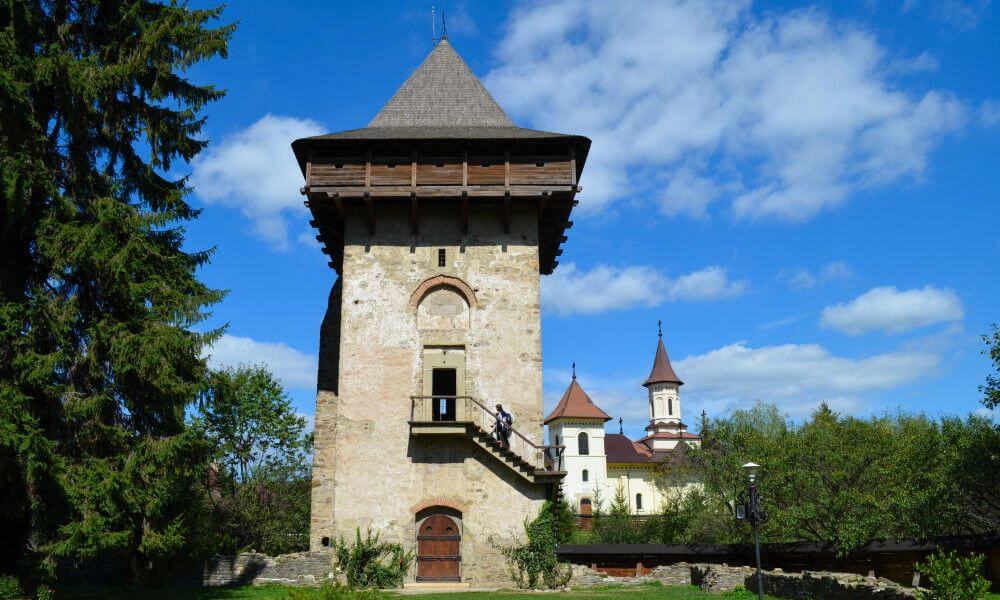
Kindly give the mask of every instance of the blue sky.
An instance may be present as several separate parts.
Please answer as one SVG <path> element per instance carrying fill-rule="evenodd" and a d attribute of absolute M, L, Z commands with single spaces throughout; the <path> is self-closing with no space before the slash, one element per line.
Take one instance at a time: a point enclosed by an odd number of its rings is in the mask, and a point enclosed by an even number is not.
<path fill-rule="evenodd" d="M 668 351 L 681 378 L 685 421 L 768 400 L 798 418 L 824 399 L 845 413 L 868 414 L 899 410 L 961 415 L 980 408 L 978 387 L 990 369 L 978 337 L 1000 318 L 1000 240 L 996 191 L 1000 182 L 1000 22 L 989 0 L 836 3 L 833 7 L 793 2 L 699 2 L 514 4 L 437 2 L 447 11 L 450 41 L 519 125 L 588 136 L 595 140 L 568 240 L 557 273 L 543 279 L 543 349 L 546 404 L 551 407 L 568 382 L 569 365 L 576 360 L 581 382 L 595 401 L 637 434 L 646 416 L 642 381 L 651 366 L 658 319 L 663 318 Z M 367 122 L 430 50 L 430 3 L 283 3 L 244 0 L 226 9 L 226 19 L 240 21 L 229 58 L 197 66 L 190 77 L 228 89 L 228 96 L 208 109 L 209 150 L 187 168 L 203 216 L 189 227 L 188 247 L 218 249 L 203 278 L 231 294 L 215 308 L 211 324 L 229 323 L 228 335 L 213 349 L 213 363 L 267 362 L 283 380 L 300 411 L 312 414 L 318 327 L 335 274 L 313 240 L 298 188 L 303 184 L 287 144 L 297 136 L 361 127 Z"/>

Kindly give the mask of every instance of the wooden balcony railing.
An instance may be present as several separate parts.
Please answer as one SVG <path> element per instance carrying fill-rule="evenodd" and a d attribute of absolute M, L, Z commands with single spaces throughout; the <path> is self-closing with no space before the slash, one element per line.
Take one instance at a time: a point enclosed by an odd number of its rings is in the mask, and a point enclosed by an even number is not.
<path fill-rule="evenodd" d="M 497 415 L 486 406 L 471 396 L 439 396 L 412 396 L 411 423 L 418 424 L 443 424 L 453 423 L 472 427 L 490 438 L 491 442 L 500 447 L 500 442 L 495 429 L 498 419 Z M 559 473 L 563 471 L 563 446 L 536 444 L 515 428 L 511 426 L 508 440 L 509 446 L 505 448 L 539 472 Z"/>

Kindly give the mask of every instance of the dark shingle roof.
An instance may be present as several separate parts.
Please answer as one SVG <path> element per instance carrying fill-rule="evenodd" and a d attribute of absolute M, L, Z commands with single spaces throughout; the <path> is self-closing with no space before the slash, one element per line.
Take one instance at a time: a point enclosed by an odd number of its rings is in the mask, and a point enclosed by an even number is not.
<path fill-rule="evenodd" d="M 365 128 L 302 138 L 293 142 L 292 147 L 304 172 L 307 146 L 318 143 L 328 146 L 367 140 L 387 141 L 402 140 L 484 140 L 565 141 L 576 146 L 578 175 L 582 169 L 591 141 L 585 137 L 517 127 L 449 43 L 444 38 L 403 84 Z"/>
<path fill-rule="evenodd" d="M 430 127 L 453 126 L 496 127 L 515 127 L 512 121 L 446 39 L 442 39 L 420 66 L 403 84 L 369 124 L 368 128 L 424 126 Z"/>
<path fill-rule="evenodd" d="M 653 367 L 649 376 L 643 385 L 648 386 L 655 383 L 675 383 L 681 386 L 683 383 L 675 373 L 670 362 L 664 345 L 660 336 L 655 354 Z"/>

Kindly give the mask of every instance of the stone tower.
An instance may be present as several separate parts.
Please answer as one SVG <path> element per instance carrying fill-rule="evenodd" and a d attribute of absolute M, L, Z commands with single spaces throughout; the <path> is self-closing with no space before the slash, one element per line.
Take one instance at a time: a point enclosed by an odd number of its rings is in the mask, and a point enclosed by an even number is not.
<path fill-rule="evenodd" d="M 507 578 L 502 561 L 487 539 L 510 540 L 523 534 L 523 520 L 535 514 L 563 477 L 558 450 L 543 443 L 539 276 L 555 269 L 590 143 L 588 138 L 517 128 L 449 43 L 443 39 L 365 128 L 296 140 L 292 146 L 307 183 L 303 190 L 321 244 L 339 278 L 333 286 L 321 330 L 313 476 L 311 546 L 316 549 L 368 527 L 418 553 L 413 577 L 420 581 L 486 581 Z M 516 418 L 508 448 L 490 437 L 497 403 Z"/>
<path fill-rule="evenodd" d="M 649 409 L 649 425 L 645 428 L 648 435 L 640 440 L 654 451 L 673 450 L 684 436 L 687 427 L 681 419 L 680 387 L 683 383 L 673 369 L 663 342 L 662 327 L 658 333 L 658 340 L 651 372 L 643 384 L 647 390 Z"/>

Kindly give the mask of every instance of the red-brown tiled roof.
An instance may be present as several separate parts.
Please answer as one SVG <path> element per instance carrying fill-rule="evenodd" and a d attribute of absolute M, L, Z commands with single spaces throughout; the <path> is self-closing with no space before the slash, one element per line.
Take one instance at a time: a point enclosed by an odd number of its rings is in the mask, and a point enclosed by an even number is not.
<path fill-rule="evenodd" d="M 674 371 L 671 365 L 661 337 L 659 337 L 653 367 L 649 376 L 643 385 L 648 386 L 655 383 L 675 383 L 679 385 L 683 384 Z"/>
<path fill-rule="evenodd" d="M 609 415 L 595 405 L 574 377 L 559 402 L 553 410 L 544 420 L 544 425 L 558 418 L 586 418 L 601 419 L 606 422 L 611 419 Z"/>
<path fill-rule="evenodd" d="M 696 439 L 700 439 L 700 436 L 686 431 L 682 431 L 677 434 L 665 432 L 661 432 L 645 436 L 638 441 L 641 443 L 653 439 L 676 439 L 681 440 Z"/>
<path fill-rule="evenodd" d="M 641 463 L 656 462 L 653 453 L 647 446 L 632 441 L 626 436 L 622 434 L 605 434 L 605 447 L 606 461 L 610 463 Z"/>

